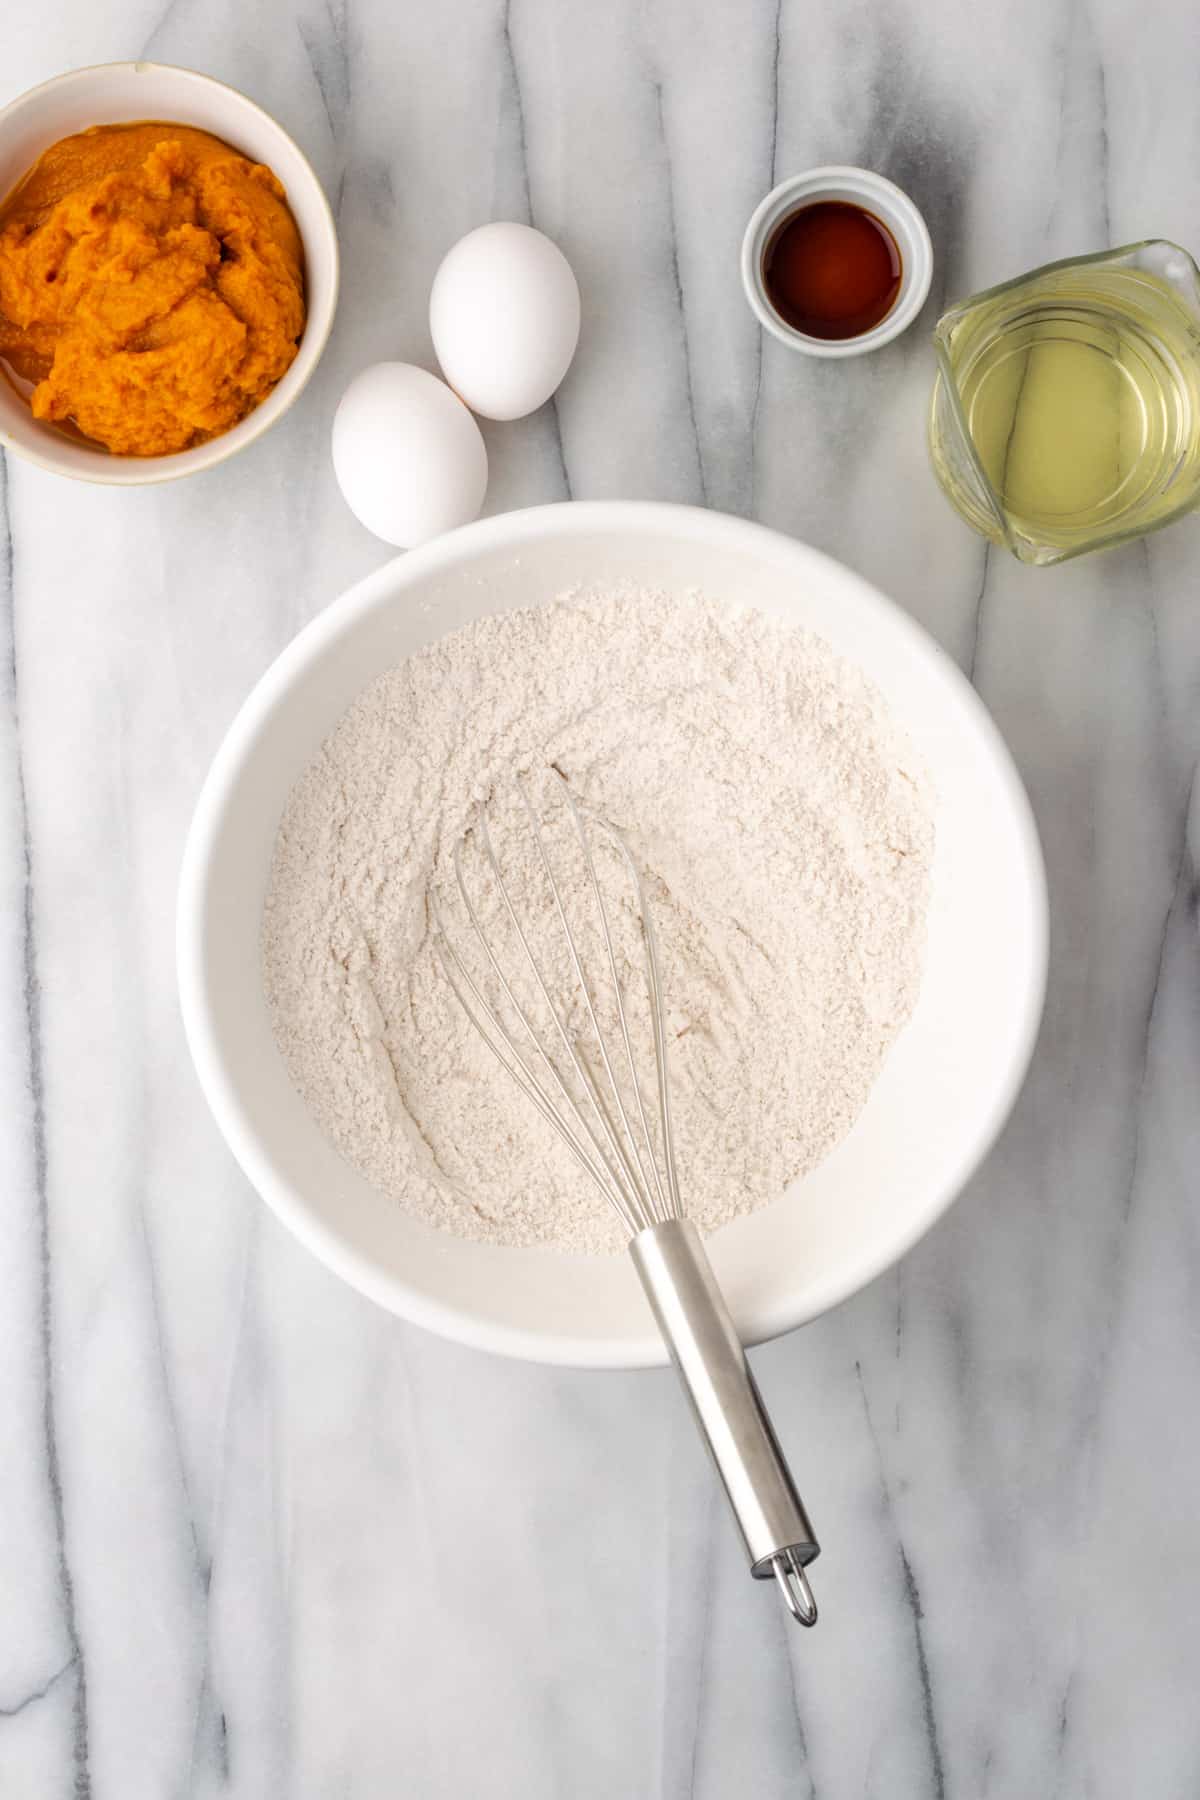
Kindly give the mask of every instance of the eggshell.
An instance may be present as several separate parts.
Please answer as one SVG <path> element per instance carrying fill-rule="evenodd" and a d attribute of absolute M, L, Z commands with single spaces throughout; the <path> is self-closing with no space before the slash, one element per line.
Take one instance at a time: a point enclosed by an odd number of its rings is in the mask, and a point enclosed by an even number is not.
<path fill-rule="evenodd" d="M 569 264 L 557 246 L 541 233 L 520 223 L 498 222 L 481 227 L 461 239 L 444 258 L 435 276 L 430 303 L 430 323 L 434 347 L 447 381 L 473 411 L 492 420 L 511 420 L 533 412 L 555 392 L 571 363 L 578 342 L 580 319 L 579 288 Z"/>
<path fill-rule="evenodd" d="M 409 548 L 476 518 L 483 503 L 488 475 L 487 453 L 478 425 L 462 402 L 442 381 L 422 368 L 399 362 L 383 362 L 365 368 L 349 383 L 338 407 L 332 428 L 332 454 L 335 473 L 345 500 L 363 526 L 390 544 Z"/>

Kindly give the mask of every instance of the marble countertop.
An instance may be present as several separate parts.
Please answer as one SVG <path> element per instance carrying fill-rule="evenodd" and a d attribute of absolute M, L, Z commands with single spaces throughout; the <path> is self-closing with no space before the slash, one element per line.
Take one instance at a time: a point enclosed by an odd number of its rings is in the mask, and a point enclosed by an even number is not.
<path fill-rule="evenodd" d="M 1200 1105 L 1195 775 L 1200 737 L 1200 521 L 1061 571 L 1026 571 L 960 526 L 927 472 L 922 425 L 933 365 L 925 328 L 851 366 L 812 364 L 761 338 L 738 289 L 741 228 L 772 179 L 819 160 L 869 163 L 909 187 L 928 215 L 938 260 L 929 308 L 1051 257 L 1160 233 L 1200 247 L 1194 17 L 1183 0 L 817 6 L 790 0 L 451 0 L 268 0 L 256 6 L 55 0 L 5 20 L 0 102 L 70 66 L 141 56 L 205 69 L 251 92 L 309 151 L 336 207 L 345 271 L 338 325 L 316 381 L 283 425 L 231 464 L 173 487 L 123 491 L 67 484 L 11 459 L 0 470 L 0 1106 L 0 1794 L 7 1800 L 413 1796 L 414 1800 L 783 1800 L 783 1796 L 1171 1800 L 1200 1793 Z M 201 1100 L 182 1039 L 172 972 L 173 892 L 186 823 L 209 758 L 249 685 L 307 618 L 388 555 L 344 510 L 329 470 L 329 420 L 347 376 L 379 356 L 430 357 L 424 304 L 437 260 L 459 233 L 492 217 L 530 218 L 560 241 L 581 276 L 586 336 L 556 408 L 489 432 L 492 510 L 569 497 L 666 497 L 753 515 L 827 549 L 888 589 L 970 673 L 1018 757 L 1046 842 L 1054 917 L 1049 1009 L 1030 1081 L 1000 1145 L 954 1211 L 900 1266 L 838 1311 L 754 1356 L 784 1442 L 803 1447 L 806 1497 L 824 1538 L 818 1631 L 788 1630 L 770 1590 L 752 1586 L 670 1374 L 586 1375 L 490 1361 L 398 1323 L 337 1282 L 277 1227 L 232 1164 Z"/>

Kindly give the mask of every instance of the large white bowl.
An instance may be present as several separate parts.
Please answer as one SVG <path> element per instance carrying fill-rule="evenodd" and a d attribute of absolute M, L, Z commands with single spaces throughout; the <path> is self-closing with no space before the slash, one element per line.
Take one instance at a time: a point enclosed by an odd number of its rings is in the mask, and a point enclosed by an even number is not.
<path fill-rule="evenodd" d="M 217 755 L 198 803 L 182 870 L 178 918 L 179 981 L 186 1029 L 201 1082 L 222 1131 L 249 1179 L 294 1233 L 338 1274 L 397 1314 L 476 1347 L 541 1361 L 607 1368 L 656 1364 L 666 1359 L 628 1258 L 591 1259 L 469 1243 L 428 1229 L 370 1188 L 326 1139 L 293 1089 L 272 1036 L 259 969 L 260 918 L 278 820 L 291 786 L 345 708 L 372 678 L 424 643 L 485 614 L 544 602 L 581 581 L 631 581 L 680 593 L 691 588 L 753 605 L 812 629 L 871 675 L 924 758 L 938 789 L 937 834 L 925 972 L 920 1001 L 850 1135 L 822 1165 L 775 1202 L 723 1229 L 709 1241 L 714 1263 L 745 1341 L 760 1341 L 812 1318 L 856 1291 L 906 1252 L 950 1204 L 997 1136 L 1024 1077 L 1041 1013 L 1046 968 L 1047 910 L 1043 865 L 1030 808 L 1007 750 L 970 684 L 921 629 L 865 582 L 818 552 L 753 524 L 689 508 L 631 503 L 559 505 L 497 517 L 465 528 L 392 562 L 329 607 L 276 660 L 245 703 Z"/>
<path fill-rule="evenodd" d="M 283 183 L 305 254 L 306 323 L 294 361 L 262 403 L 231 429 L 194 448 L 156 457 L 117 456 L 33 415 L 27 402 L 0 373 L 0 446 L 53 473 L 109 485 L 143 485 L 177 479 L 218 464 L 256 440 L 282 417 L 302 392 L 320 359 L 332 326 L 338 290 L 339 254 L 333 217 L 315 172 L 291 136 L 252 100 L 222 82 L 193 70 L 147 62 L 103 64 L 71 71 L 26 92 L 0 110 L 0 199 L 8 195 L 41 154 L 61 139 L 96 125 L 149 121 L 189 125 L 214 134 L 255 161 L 266 163 Z"/>

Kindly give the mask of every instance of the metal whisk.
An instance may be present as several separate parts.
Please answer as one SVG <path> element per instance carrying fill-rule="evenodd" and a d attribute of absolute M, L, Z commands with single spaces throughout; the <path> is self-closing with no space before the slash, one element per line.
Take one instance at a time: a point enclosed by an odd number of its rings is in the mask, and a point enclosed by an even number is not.
<path fill-rule="evenodd" d="M 555 1131 L 628 1231 L 632 1258 L 725 1489 L 757 1579 L 776 1579 L 792 1616 L 802 1625 L 814 1625 L 818 1614 L 805 1570 L 820 1548 L 787 1467 L 698 1233 L 683 1214 L 678 1184 L 669 1095 L 663 998 L 656 936 L 639 871 L 620 832 L 577 802 L 559 771 L 552 772 L 581 854 L 593 916 L 590 928 L 572 921 L 548 845 L 548 832 L 519 780 L 516 786 L 561 941 L 538 951 L 512 899 L 489 826 L 489 807 L 481 805 L 468 835 L 476 838 L 494 912 L 516 960 L 506 968 L 463 874 L 463 841 L 454 849 L 454 879 L 478 952 L 478 979 L 448 931 L 432 888 L 428 907 L 445 976 L 471 1022 L 515 1083 Z M 636 902 L 655 1066 L 653 1113 L 648 1110 L 606 897 L 596 867 L 591 832 L 601 833 L 617 851 Z M 601 947 L 603 970 L 588 970 L 579 946 L 586 928 Z M 607 1031 L 601 1026 L 596 975 L 610 984 Z M 569 990 L 551 986 L 565 975 Z"/>

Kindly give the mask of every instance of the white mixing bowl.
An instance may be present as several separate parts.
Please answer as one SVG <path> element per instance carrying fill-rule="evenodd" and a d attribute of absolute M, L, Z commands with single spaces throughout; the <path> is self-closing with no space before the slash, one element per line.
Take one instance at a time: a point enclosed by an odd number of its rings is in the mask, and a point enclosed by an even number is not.
<path fill-rule="evenodd" d="M 1047 911 L 1043 865 L 1030 808 L 1007 750 L 970 684 L 920 628 L 865 582 L 816 551 L 753 524 L 689 508 L 631 502 L 551 506 L 480 521 L 392 562 L 326 609 L 281 655 L 249 696 L 218 752 L 197 807 L 183 865 L 178 916 L 178 972 L 187 1036 L 207 1099 L 242 1169 L 279 1216 L 329 1267 L 386 1307 L 426 1327 L 486 1350 L 548 1362 L 607 1368 L 659 1364 L 666 1359 L 630 1261 L 477 1245 L 432 1231 L 370 1188 L 326 1139 L 293 1089 L 273 1037 L 260 976 L 259 927 L 276 829 L 289 789 L 347 706 L 372 678 L 420 646 L 484 614 L 544 602 L 578 582 L 631 581 L 680 593 L 692 588 L 758 607 L 816 631 L 875 680 L 922 755 L 938 790 L 937 838 L 922 997 L 851 1133 L 827 1160 L 775 1202 L 725 1227 L 710 1240 L 712 1259 L 745 1342 L 761 1341 L 810 1319 L 852 1294 L 904 1254 L 947 1208 L 993 1143 L 1015 1098 L 1032 1052 L 1045 990 Z"/>

